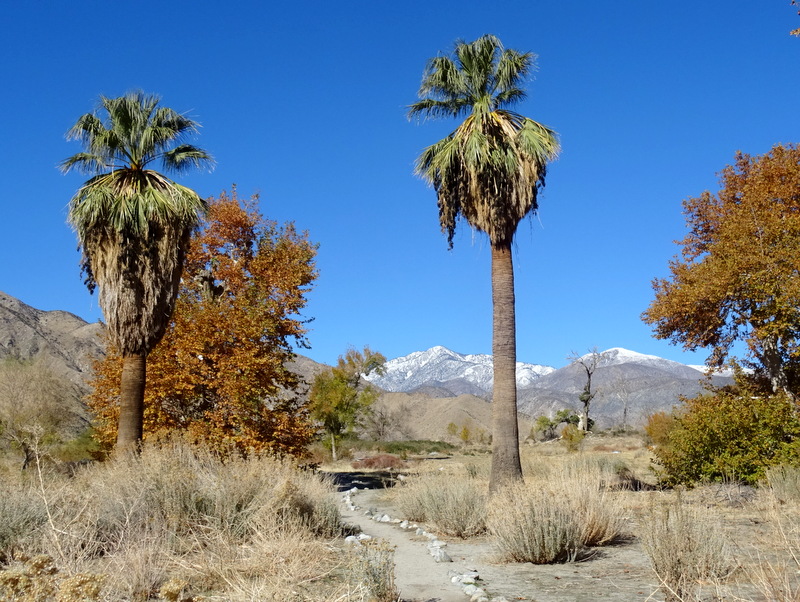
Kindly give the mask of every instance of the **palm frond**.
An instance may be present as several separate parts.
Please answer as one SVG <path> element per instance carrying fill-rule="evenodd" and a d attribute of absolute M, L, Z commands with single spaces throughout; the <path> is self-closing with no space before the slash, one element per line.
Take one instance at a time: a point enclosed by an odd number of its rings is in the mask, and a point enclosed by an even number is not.
<path fill-rule="evenodd" d="M 194 167 L 199 168 L 206 166 L 211 167 L 214 163 L 213 158 L 204 150 L 192 145 L 184 144 L 164 152 L 162 156 L 162 160 L 166 169 L 180 173 L 188 170 Z"/>
<path fill-rule="evenodd" d="M 64 173 L 68 173 L 74 169 L 80 173 L 87 174 L 95 173 L 109 168 L 106 158 L 89 152 L 80 152 L 62 161 L 59 165 L 59 169 Z"/>

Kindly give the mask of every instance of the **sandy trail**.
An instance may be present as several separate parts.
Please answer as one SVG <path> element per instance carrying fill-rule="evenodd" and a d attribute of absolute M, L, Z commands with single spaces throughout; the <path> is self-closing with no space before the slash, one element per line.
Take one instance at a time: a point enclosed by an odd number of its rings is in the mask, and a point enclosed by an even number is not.
<path fill-rule="evenodd" d="M 508 602 L 526 600 L 540 602 L 594 602 L 598 600 L 625 602 L 640 600 L 656 601 L 664 599 L 639 543 L 634 541 L 599 549 L 589 561 L 574 563 L 550 565 L 534 565 L 527 563 L 500 564 L 492 562 L 493 548 L 486 537 L 477 537 L 465 541 L 455 538 L 441 537 L 447 544 L 445 550 L 454 562 L 438 564 L 428 552 L 426 538 L 415 534 L 415 530 L 403 530 L 396 524 L 375 522 L 363 513 L 371 507 L 394 518 L 401 518 L 387 499 L 384 489 L 360 489 L 351 499 L 360 509 L 351 512 L 342 503 L 341 510 L 343 519 L 369 535 L 383 539 L 395 548 L 395 579 L 403 602 L 465 602 L 470 599 L 457 584 L 452 583 L 451 575 L 477 571 L 481 578 L 478 585 L 485 590 L 488 598 L 504 597 Z"/>
<path fill-rule="evenodd" d="M 395 524 L 375 522 L 363 514 L 367 508 L 378 507 L 381 512 L 391 512 L 380 498 L 383 492 L 379 490 L 363 490 L 353 496 L 353 502 L 361 509 L 351 512 L 346 508 L 342 508 L 342 516 L 346 523 L 356 525 L 365 533 L 374 537 L 383 539 L 395 548 L 395 577 L 396 585 L 404 602 L 463 602 L 468 599 L 459 586 L 451 582 L 450 571 L 456 571 L 461 574 L 478 568 L 465 559 L 453 557 L 453 563 L 437 563 L 427 551 L 427 539 L 414 535 L 414 530 L 402 530 Z M 448 542 L 447 552 L 452 555 L 451 544 Z"/>

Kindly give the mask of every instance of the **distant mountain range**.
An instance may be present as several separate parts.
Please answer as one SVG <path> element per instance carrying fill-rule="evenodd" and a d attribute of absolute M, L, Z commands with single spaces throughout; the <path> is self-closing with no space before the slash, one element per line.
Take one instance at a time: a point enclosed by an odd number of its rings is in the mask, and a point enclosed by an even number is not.
<path fill-rule="evenodd" d="M 654 412 L 667 411 L 677 404 L 681 395 L 690 396 L 700 392 L 705 375 L 703 369 L 620 348 L 612 348 L 601 353 L 593 379 L 593 388 L 596 392 L 589 413 L 600 429 L 621 425 L 624 417 L 628 425 L 640 425 Z M 386 362 L 384 376 L 370 376 L 369 381 L 386 391 L 419 394 L 440 398 L 469 394 L 490 400 L 493 383 L 491 355 L 464 355 L 439 346 Z M 580 404 L 578 397 L 587 381 L 583 367 L 576 363 L 557 369 L 547 366 L 517 362 L 518 405 L 520 412 L 532 417 L 544 414 L 551 416 L 562 408 L 577 409 Z M 718 375 L 711 380 L 718 385 L 730 382 L 730 377 Z"/>
<path fill-rule="evenodd" d="M 459 406 L 464 416 L 487 430 L 486 418 L 493 384 L 492 357 L 488 355 L 463 355 L 438 346 L 387 361 L 385 375 L 368 377 L 373 384 L 389 393 L 383 397 L 391 405 L 409 405 L 420 408 L 427 402 L 435 414 L 440 407 L 455 412 Z M 681 395 L 691 396 L 700 391 L 704 374 L 702 368 L 618 348 L 603 351 L 593 379 L 596 396 L 591 403 L 590 414 L 600 429 L 620 425 L 627 406 L 627 424 L 637 426 L 643 424 L 649 414 L 659 411 L 667 411 L 678 402 Z M 104 353 L 102 338 L 103 324 L 89 323 L 68 312 L 38 310 L 0 291 L 0 359 L 10 356 L 25 359 L 42 356 L 54 370 L 85 390 L 93 361 Z M 542 414 L 551 415 L 563 408 L 577 409 L 580 404 L 578 397 L 585 384 L 585 374 L 581 366 L 574 363 L 559 369 L 547 366 L 517 362 L 518 404 L 520 412 L 530 419 Z M 315 374 L 326 367 L 299 354 L 289 367 L 310 383 Z M 416 428 L 420 435 L 431 436 L 446 429 L 431 417 L 425 419 L 429 424 Z M 731 382 L 728 376 L 714 376 L 712 380 L 717 385 Z M 416 410 L 407 416 L 415 422 L 422 415 Z M 486 413 L 479 408 L 487 403 Z M 460 397 L 459 403 L 453 405 L 455 397 Z M 457 421 L 454 413 L 448 420 Z"/>

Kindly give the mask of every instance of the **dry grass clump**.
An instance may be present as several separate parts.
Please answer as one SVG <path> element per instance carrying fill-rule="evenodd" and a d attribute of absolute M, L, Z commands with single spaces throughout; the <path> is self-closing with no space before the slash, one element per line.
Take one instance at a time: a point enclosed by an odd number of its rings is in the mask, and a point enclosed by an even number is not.
<path fill-rule="evenodd" d="M 763 492 L 765 507 L 764 521 L 768 527 L 766 540 L 756 559 L 746 565 L 746 573 L 755 587 L 766 599 L 778 602 L 797 602 L 800 598 L 800 491 L 798 487 L 799 470 L 794 467 L 774 467 L 767 470 L 767 485 Z"/>
<path fill-rule="evenodd" d="M 428 523 L 434 529 L 446 535 L 464 538 L 482 533 L 485 529 L 487 490 L 487 483 L 464 477 L 456 478 L 446 475 L 431 473 L 407 481 L 395 489 L 395 502 L 401 514 L 408 520 Z"/>
<path fill-rule="evenodd" d="M 679 498 L 675 501 L 652 507 L 643 521 L 641 539 L 652 566 L 661 583 L 661 588 L 667 601 L 680 601 L 695 600 L 701 583 L 705 581 L 719 581 L 731 572 L 733 563 L 719 523 L 707 510 L 687 505 Z"/>
<path fill-rule="evenodd" d="M 800 503 L 800 467 L 784 465 L 770 467 L 766 471 L 766 479 L 767 485 L 772 494 L 779 502 L 784 503 L 791 502 Z"/>
<path fill-rule="evenodd" d="M 604 545 L 619 539 L 624 523 L 623 507 L 616 498 L 618 494 L 609 489 L 614 473 L 608 465 L 579 458 L 564 463 L 558 473 L 550 472 L 546 477 L 530 478 L 527 484 L 508 487 L 492 498 L 487 527 L 495 538 L 500 558 L 507 561 L 530 562 L 537 564 L 572 561 L 578 558 L 587 547 Z"/>
<path fill-rule="evenodd" d="M 11 484 L 0 502 L 0 550 L 5 555 L 6 571 L 0 571 L 0 582 L 6 582 L 17 574 L 25 576 L 25 559 L 47 554 L 57 571 L 50 582 L 76 587 L 72 580 L 84 575 L 114 576 L 104 580 L 97 600 L 145 600 L 156 596 L 165 584 L 186 583 L 186 593 L 174 599 L 191 600 L 197 594 L 208 594 L 230 599 L 287 599 L 286 591 L 299 587 L 305 599 L 314 599 L 314 585 L 342 563 L 327 541 L 343 532 L 333 488 L 313 474 L 296 470 L 290 463 L 266 457 L 220 459 L 207 450 L 176 443 L 167 447 L 148 446 L 138 454 L 83 468 L 73 478 L 46 471 L 43 463 L 38 464 L 36 477 Z M 247 588 L 256 583 L 257 595 Z"/>
<path fill-rule="evenodd" d="M 493 497 L 487 521 L 488 530 L 494 538 L 498 553 L 498 560 L 509 562 L 530 562 L 536 564 L 574 561 L 583 549 L 581 526 L 573 509 L 561 500 L 555 500 L 551 491 L 516 483 L 507 487 Z"/>
<path fill-rule="evenodd" d="M 384 542 L 369 541 L 356 550 L 355 557 L 350 568 L 350 578 L 352 587 L 351 594 L 355 594 L 361 599 L 377 602 L 396 602 L 400 597 L 394 581 L 394 549 Z"/>

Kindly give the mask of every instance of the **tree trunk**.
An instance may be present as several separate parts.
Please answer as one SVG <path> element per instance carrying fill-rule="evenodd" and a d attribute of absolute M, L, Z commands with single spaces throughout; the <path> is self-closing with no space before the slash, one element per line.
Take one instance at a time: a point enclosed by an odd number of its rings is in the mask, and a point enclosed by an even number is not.
<path fill-rule="evenodd" d="M 337 456 L 336 445 L 335 436 L 332 432 L 331 437 L 331 445 L 332 457 L 332 461 L 335 462 L 337 461 Z"/>
<path fill-rule="evenodd" d="M 489 487 L 492 492 L 499 490 L 504 484 L 523 479 L 520 458 L 517 411 L 516 368 L 516 336 L 513 264 L 510 243 L 497 245 L 492 244 L 493 351 L 493 368 L 494 380 L 492 404 L 493 437 L 492 442 L 492 456 Z"/>
<path fill-rule="evenodd" d="M 146 377 L 146 353 L 131 353 L 123 356 L 123 364 L 120 391 L 120 410 L 118 424 L 118 433 L 116 447 L 117 452 L 129 451 L 138 449 L 142 439 L 143 429 L 144 397 Z"/>
<path fill-rule="evenodd" d="M 788 386 L 788 379 L 784 367 L 783 359 L 779 349 L 777 337 L 766 337 L 762 342 L 762 351 L 761 355 L 762 363 L 766 371 L 769 378 L 773 393 L 785 392 L 790 398 L 794 398 Z"/>
<path fill-rule="evenodd" d="M 578 416 L 579 418 L 578 429 L 584 433 L 588 431 L 588 409 L 584 408 L 584 410 L 579 411 Z"/>

